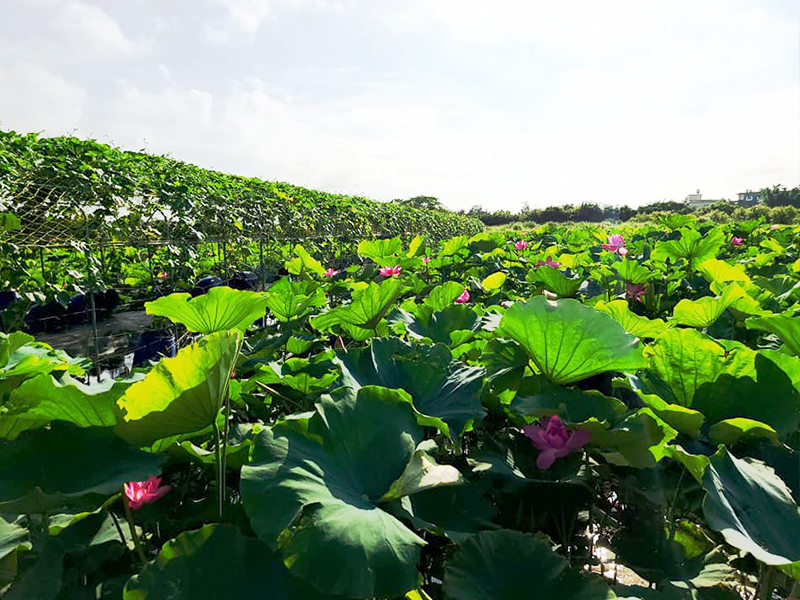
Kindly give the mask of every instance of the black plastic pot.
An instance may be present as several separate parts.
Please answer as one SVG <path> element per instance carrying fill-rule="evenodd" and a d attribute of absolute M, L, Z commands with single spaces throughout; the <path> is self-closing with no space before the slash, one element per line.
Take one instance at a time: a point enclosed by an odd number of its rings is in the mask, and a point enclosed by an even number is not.
<path fill-rule="evenodd" d="M 175 336 L 170 331 L 157 331 L 147 330 L 142 333 L 137 341 L 136 348 L 134 352 L 133 365 L 135 367 L 141 366 L 152 360 L 157 360 L 163 356 L 170 357 L 175 356 L 177 352 Z"/>
<path fill-rule="evenodd" d="M 202 278 L 196 282 L 195 286 L 191 292 L 192 296 L 195 297 L 205 293 L 210 289 L 214 287 L 222 286 L 223 284 L 222 280 L 218 277 L 214 276 L 208 276 Z"/>

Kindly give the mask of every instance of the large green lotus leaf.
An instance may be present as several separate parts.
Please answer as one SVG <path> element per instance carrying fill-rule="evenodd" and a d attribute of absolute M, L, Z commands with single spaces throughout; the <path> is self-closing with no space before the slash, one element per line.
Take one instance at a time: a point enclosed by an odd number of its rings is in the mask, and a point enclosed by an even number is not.
<path fill-rule="evenodd" d="M 743 376 L 735 376 L 724 372 L 714 381 L 697 387 L 691 407 L 704 414 L 709 424 L 740 417 L 762 422 L 770 426 L 782 436 L 789 435 L 796 431 L 800 422 L 800 394 L 787 373 L 765 355 L 745 349 L 745 355 L 749 351 L 751 371 Z"/>
<path fill-rule="evenodd" d="M 608 428 L 594 418 L 580 424 L 580 428 L 589 431 L 591 435 L 590 444 L 606 448 L 605 457 L 612 463 L 640 468 L 653 468 L 667 453 L 667 444 L 678 436 L 678 432 L 648 408 L 643 408 L 629 416 L 612 428 Z"/>
<path fill-rule="evenodd" d="M 478 252 L 487 253 L 501 246 L 501 239 L 496 234 L 487 231 L 479 233 L 469 238 L 468 244 L 470 249 Z"/>
<path fill-rule="evenodd" d="M 470 239 L 466 235 L 461 235 L 449 239 L 443 242 L 441 251 L 439 253 L 439 257 L 447 257 L 456 255 L 461 251 L 467 248 Z"/>
<path fill-rule="evenodd" d="M 698 266 L 698 270 L 705 279 L 711 283 L 725 283 L 733 281 L 748 283 L 750 282 L 750 278 L 745 272 L 743 265 L 733 265 L 725 261 L 714 259 L 710 259 L 702 262 Z"/>
<path fill-rule="evenodd" d="M 23 432 L 14 442 L 0 441 L 0 512 L 32 514 L 46 512 L 65 506 L 82 508 L 99 506 L 107 497 L 119 492 L 123 482 L 144 480 L 157 473 L 163 460 L 161 456 L 135 450 L 114 434 L 111 428 L 79 428 L 71 424 L 55 422 L 47 428 Z"/>
<path fill-rule="evenodd" d="M 450 465 L 441 465 L 428 453 L 436 450 L 437 446 L 433 440 L 426 440 L 417 448 L 402 474 L 390 487 L 388 491 L 377 501 L 381 503 L 445 486 L 462 485 L 466 482 L 458 469 Z"/>
<path fill-rule="evenodd" d="M 325 269 L 321 263 L 309 254 L 301 244 L 296 244 L 294 248 L 294 252 L 297 256 L 285 262 L 285 266 L 289 273 L 302 276 L 309 272 L 320 276 L 324 275 Z"/>
<path fill-rule="evenodd" d="M 694 438 L 699 438 L 701 434 L 701 428 L 705 419 L 703 414 L 699 411 L 676 404 L 665 402 L 662 398 L 655 394 L 646 394 L 639 391 L 638 394 L 641 401 L 657 415 L 680 432 Z"/>
<path fill-rule="evenodd" d="M 746 321 L 746 325 L 748 329 L 756 329 L 765 331 L 776 334 L 783 341 L 785 348 L 795 355 L 800 357 L 800 316 L 771 315 L 761 317 L 751 318 Z"/>
<path fill-rule="evenodd" d="M 317 394 L 329 388 L 340 376 L 339 366 L 331 360 L 336 356 L 332 350 L 328 350 L 310 358 L 293 358 L 285 360 L 281 363 L 273 362 L 260 366 L 256 373 L 244 381 L 243 392 L 250 392 L 260 384 L 286 386 L 306 396 Z"/>
<path fill-rule="evenodd" d="M 570 422 L 575 423 L 585 421 L 593 417 L 613 423 L 620 421 L 628 411 L 627 405 L 615 398 L 606 396 L 599 391 L 569 388 L 553 383 L 542 377 L 527 378 L 511 404 L 510 409 L 522 415 L 539 417 L 558 414 Z"/>
<path fill-rule="evenodd" d="M 237 598 L 268 598 L 272 600 L 333 600 L 334 596 L 318 592 L 289 573 L 280 557 L 258 539 L 244 536 L 234 526 L 211 524 L 196 530 L 186 531 L 164 544 L 156 558 L 146 564 L 139 574 L 130 578 L 124 587 L 123 600 L 191 600 Z"/>
<path fill-rule="evenodd" d="M 615 300 L 607 303 L 600 303 L 595 306 L 596 309 L 608 314 L 623 327 L 625 331 L 639 338 L 654 338 L 666 331 L 667 327 L 663 320 L 659 319 L 652 320 L 634 313 L 630 309 L 626 300 Z"/>
<path fill-rule="evenodd" d="M 354 388 L 372 385 L 404 390 L 411 395 L 415 409 L 424 417 L 433 417 L 436 421 L 421 420 L 422 424 L 438 427 L 452 439 L 458 438 L 469 422 L 481 420 L 485 413 L 480 397 L 480 391 L 483 383 L 484 369 L 477 367 L 470 367 L 453 360 L 450 350 L 442 344 L 427 345 L 421 344 L 409 344 L 398 338 L 372 339 L 368 348 L 337 352 L 342 367 L 342 385 Z"/>
<path fill-rule="evenodd" d="M 526 277 L 527 281 L 541 283 L 545 289 L 556 294 L 560 297 L 567 297 L 572 296 L 578 291 L 584 280 L 579 278 L 569 278 L 556 268 L 545 266 L 531 270 Z"/>
<path fill-rule="evenodd" d="M 0 561 L 10 554 L 20 550 L 29 550 L 31 547 L 28 530 L 13 523 L 10 523 L 0 517 Z"/>
<path fill-rule="evenodd" d="M 659 336 L 654 345 L 647 348 L 650 355 L 650 367 L 670 388 L 679 404 L 691 407 L 696 390 L 703 384 L 715 381 L 723 372 L 739 377 L 752 372 L 752 358 L 745 347 L 729 349 L 712 338 L 693 329 L 672 329 Z"/>
<path fill-rule="evenodd" d="M 86 359 L 72 358 L 62 350 L 54 349 L 49 345 L 33 341 L 33 337 L 21 332 L 15 332 L 11 334 L 0 333 L 0 383 L 5 379 L 17 383 L 26 378 L 37 374 L 48 373 L 55 371 L 66 372 L 73 375 L 84 375 L 87 364 Z M 0 401 L 2 400 L 4 389 L 0 386 Z"/>
<path fill-rule="evenodd" d="M 531 363 L 525 350 L 518 343 L 494 337 L 483 346 L 479 361 L 487 369 L 487 381 L 491 392 L 497 396 L 501 403 L 509 404 L 516 395 L 523 382 L 526 370 Z"/>
<path fill-rule="evenodd" d="M 284 324 L 306 317 L 316 308 L 324 306 L 326 301 L 324 293 L 320 285 L 313 281 L 293 282 L 286 276 L 270 287 L 266 297 L 266 305 L 275 317 Z"/>
<path fill-rule="evenodd" d="M 463 293 L 465 286 L 459 282 L 449 281 L 441 285 L 434 287 L 423 301 L 425 305 L 430 307 L 437 312 L 453 306 L 456 299 Z"/>
<path fill-rule="evenodd" d="M 769 314 L 769 312 L 763 309 L 759 301 L 754 297 L 738 282 L 733 282 L 726 284 L 722 283 L 712 282 L 710 285 L 710 290 L 716 294 L 723 294 L 726 288 L 730 287 L 733 291 L 735 298 L 728 307 L 733 315 L 737 320 L 756 315 Z M 751 284 L 746 284 L 752 292 L 754 288 Z"/>
<path fill-rule="evenodd" d="M 400 513 L 403 519 L 412 521 L 414 526 L 438 535 L 444 535 L 458 544 L 474 533 L 498 527 L 491 522 L 497 509 L 484 496 L 477 485 L 468 484 L 466 485 L 437 487 L 401 499 L 402 509 Z"/>
<path fill-rule="evenodd" d="M 511 530 L 498 530 L 479 533 L 463 542 L 446 566 L 443 582 L 444 597 L 450 600 L 518 600 L 522 598 L 535 598 L 539 600 L 613 600 L 615 596 L 601 578 L 593 576 L 584 576 L 569 568 L 566 559 L 552 551 L 548 542 L 541 538 Z"/>
<path fill-rule="evenodd" d="M 363 342 L 375 337 L 385 337 L 391 335 L 388 324 L 385 320 L 381 320 L 374 328 L 370 329 L 363 328 L 349 323 L 343 322 L 338 325 L 344 335 L 356 342 Z"/>
<path fill-rule="evenodd" d="M 501 289 L 507 278 L 507 274 L 501 271 L 497 271 L 485 277 L 481 282 L 481 286 L 485 292 L 491 292 Z"/>
<path fill-rule="evenodd" d="M 414 306 L 411 312 L 399 308 L 387 318 L 390 324 L 402 322 L 411 338 L 427 338 L 435 342 L 451 345 L 453 341 L 450 334 L 459 331 L 472 331 L 478 327 L 480 323 L 477 315 L 472 308 L 465 305 L 457 305 L 453 304 L 440 311 L 436 311 L 430 306 L 424 304 Z"/>
<path fill-rule="evenodd" d="M 704 296 L 696 300 L 683 299 L 678 302 L 673 311 L 673 321 L 678 324 L 704 328 L 709 327 L 722 315 L 725 310 L 735 302 L 746 295 L 743 289 L 734 282 L 724 287 L 719 297 Z"/>
<path fill-rule="evenodd" d="M 607 371 L 635 371 L 645 365 L 638 339 L 628 334 L 611 316 L 571 299 L 549 301 L 543 296 L 538 296 L 524 303 L 516 303 L 507 310 L 501 321 L 497 334 L 513 339 L 523 347 L 542 373 L 555 383 L 564 384 L 573 383 Z"/>
<path fill-rule="evenodd" d="M 723 447 L 712 458 L 703 478 L 703 484 L 706 494 L 703 504 L 703 513 L 710 528 L 721 533 L 730 545 L 750 553 L 758 560 L 769 565 L 783 565 L 800 561 L 800 544 L 797 539 L 800 528 L 800 509 L 794 501 L 788 488 L 770 467 L 757 461 L 736 458 Z"/>
<path fill-rule="evenodd" d="M 763 438 L 768 440 L 775 444 L 779 444 L 777 432 L 767 424 L 745 418 L 733 418 L 720 421 L 711 427 L 710 426 L 708 434 L 709 440 L 712 444 L 724 444 L 730 446 L 734 446 L 741 438 Z"/>
<path fill-rule="evenodd" d="M 620 278 L 628 282 L 635 284 L 645 283 L 654 277 L 655 273 L 634 260 L 623 259 L 611 266 L 617 273 Z"/>
<path fill-rule="evenodd" d="M 245 509 L 256 534 L 272 548 L 280 548 L 289 571 L 319 589 L 352 597 L 398 596 L 415 587 L 420 550 L 425 542 L 398 520 L 380 507 L 378 501 L 402 474 L 424 433 L 417 423 L 409 396 L 401 391 L 369 386 L 356 391 L 343 387 L 333 396 L 323 396 L 314 412 L 291 417 L 260 433 L 255 441 L 251 465 L 242 468 L 241 492 Z"/>
<path fill-rule="evenodd" d="M 686 259 L 692 268 L 696 268 L 700 264 L 709 259 L 714 258 L 725 241 L 725 234 L 721 228 L 715 228 L 705 234 L 693 229 L 685 228 L 680 230 L 681 237 L 676 240 L 658 242 L 652 254 L 652 259 L 658 261 L 668 258 L 675 259 Z"/>
<path fill-rule="evenodd" d="M 388 239 L 366 240 L 360 241 L 357 248 L 357 252 L 360 256 L 371 259 L 376 263 L 382 266 L 394 265 L 398 262 L 397 257 L 403 250 L 402 242 L 399 237 Z"/>
<path fill-rule="evenodd" d="M 184 325 L 191 332 L 206 334 L 233 329 L 244 331 L 256 320 L 264 316 L 267 300 L 264 294 L 256 292 L 237 290 L 223 286 L 212 288 L 206 293 L 193 298 L 187 293 L 174 293 L 145 304 L 146 313 L 165 317 L 173 322 Z"/>
<path fill-rule="evenodd" d="M 162 359 L 143 379 L 131 385 L 117 402 L 119 413 L 119 422 L 115 429 L 119 435 L 134 445 L 144 446 L 163 438 L 200 431 L 213 423 L 224 401 L 228 382 L 236 361 L 242 339 L 242 333 L 235 329 L 208 335 L 197 342 L 180 350 L 175 357 Z"/>
<path fill-rule="evenodd" d="M 325 313 L 316 316 L 311 319 L 311 325 L 319 330 L 327 330 L 332 326 L 342 323 L 356 326 L 367 329 L 372 329 L 377 325 L 389 309 L 408 289 L 396 278 L 390 278 L 380 283 L 370 282 L 368 286 L 354 291 L 352 295 L 352 302 L 347 305 L 335 308 Z"/>
<path fill-rule="evenodd" d="M 777 351 L 765 349 L 757 351 L 757 353 L 764 356 L 780 367 L 789 378 L 796 390 L 800 391 L 800 357 L 796 357 Z"/>
<path fill-rule="evenodd" d="M 34 337 L 23 332 L 15 332 L 8 334 L 0 331 L 0 367 L 5 367 L 8 362 L 11 355 L 24 345 L 29 344 L 35 341 Z"/>
<path fill-rule="evenodd" d="M 142 379 L 141 375 L 131 380 L 116 381 L 111 379 L 90 385 L 86 385 L 66 374 L 57 379 L 48 374 L 41 374 L 25 381 L 12 392 L 0 415 L 0 437 L 15 439 L 21 432 L 29 429 L 41 427 L 54 420 L 66 421 L 82 427 L 99 426 L 111 426 L 116 425 L 115 402 L 135 380 Z"/>

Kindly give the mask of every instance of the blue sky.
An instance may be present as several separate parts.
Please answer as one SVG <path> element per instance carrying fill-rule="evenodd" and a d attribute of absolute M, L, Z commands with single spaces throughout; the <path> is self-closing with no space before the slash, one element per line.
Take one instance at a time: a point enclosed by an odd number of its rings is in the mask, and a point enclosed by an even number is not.
<path fill-rule="evenodd" d="M 706 198 L 735 197 L 737 192 L 778 184 L 800 185 L 800 4 L 794 0 L 610 1 L 462 0 L 4 0 L 0 9 L 0 127 L 20 132 L 41 131 L 48 135 L 75 134 L 134 150 L 145 149 L 218 170 L 384 200 L 424 194 L 438 197 L 450 208 L 519 209 L 525 201 L 532 207 L 581 201 L 636 205 L 666 199 L 680 199 L 700 188 Z"/>

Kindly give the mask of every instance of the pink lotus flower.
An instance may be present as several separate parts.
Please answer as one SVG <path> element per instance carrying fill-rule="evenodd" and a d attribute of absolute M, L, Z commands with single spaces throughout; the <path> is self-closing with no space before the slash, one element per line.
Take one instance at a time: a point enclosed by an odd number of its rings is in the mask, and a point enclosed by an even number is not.
<path fill-rule="evenodd" d="M 422 260 L 423 264 L 427 265 L 430 262 L 431 258 L 432 257 L 426 256 L 422 258 Z"/>
<path fill-rule="evenodd" d="M 634 299 L 642 303 L 641 296 L 645 294 L 645 284 L 641 283 L 635 284 L 630 282 L 626 282 L 626 295 L 627 299 L 632 300 Z"/>
<path fill-rule="evenodd" d="M 519 240 L 515 242 L 515 246 L 516 250 L 524 250 L 528 248 L 528 242 L 525 240 Z"/>
<path fill-rule="evenodd" d="M 615 234 L 607 237 L 607 243 L 602 244 L 602 248 L 614 252 L 618 252 L 622 256 L 627 255 L 628 251 L 625 245 L 623 235 Z"/>
<path fill-rule="evenodd" d="M 470 299 L 470 295 L 467 289 L 465 288 L 463 292 L 455 299 L 455 304 L 466 304 Z"/>
<path fill-rule="evenodd" d="M 332 277 L 340 273 L 340 271 L 332 268 L 329 268 L 323 273 L 323 277 Z"/>
<path fill-rule="evenodd" d="M 551 257 L 548 254 L 545 261 L 538 261 L 535 266 L 537 268 L 542 266 L 546 266 L 554 268 L 558 268 L 560 266 L 560 262 L 553 261 Z"/>
<path fill-rule="evenodd" d="M 168 485 L 164 486 L 160 485 L 162 480 L 160 477 L 152 476 L 145 481 L 139 482 L 129 482 L 124 484 L 124 491 L 131 509 L 136 509 L 140 508 L 144 505 L 154 502 L 167 493 L 172 488 Z"/>
<path fill-rule="evenodd" d="M 157 276 L 157 278 L 162 280 L 167 278 L 167 273 L 165 272 L 160 272 Z"/>
<path fill-rule="evenodd" d="M 403 267 L 396 265 L 392 267 L 381 267 L 379 270 L 380 275 L 387 277 L 396 275 L 400 273 Z"/>
<path fill-rule="evenodd" d="M 739 237 L 732 237 L 731 242 L 731 244 L 735 247 L 739 247 L 743 245 L 743 238 Z"/>
<path fill-rule="evenodd" d="M 780 224 L 772 224 L 770 227 L 770 229 L 774 231 L 774 230 L 778 230 L 780 228 Z"/>
<path fill-rule="evenodd" d="M 548 419 L 542 417 L 540 425 L 532 424 L 522 428 L 523 433 L 531 440 L 533 444 L 540 452 L 537 458 L 537 467 L 542 470 L 547 469 L 554 463 L 557 458 L 561 458 L 583 447 L 590 440 L 590 432 L 583 430 L 576 430 L 570 433 L 566 429 L 559 417 L 554 415 Z"/>

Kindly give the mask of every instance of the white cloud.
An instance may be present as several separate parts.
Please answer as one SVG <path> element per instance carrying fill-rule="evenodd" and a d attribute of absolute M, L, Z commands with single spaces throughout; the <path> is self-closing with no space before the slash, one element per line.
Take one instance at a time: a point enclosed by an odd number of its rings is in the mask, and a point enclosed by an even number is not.
<path fill-rule="evenodd" d="M 0 127 L 62 134 L 78 126 L 81 133 L 134 149 L 142 147 L 223 171 L 381 199 L 430 194 L 459 209 L 481 202 L 487 209 L 588 201 L 635 204 L 682 196 L 699 187 L 707 197 L 733 196 L 741 188 L 800 183 L 800 59 L 796 51 L 800 33 L 800 15 L 766 5 L 755 8 L 741 1 L 709 0 L 700 5 L 683 0 L 657 5 L 629 2 L 560 4 L 503 0 L 491 4 L 474 0 L 261 0 L 180 0 L 164 5 L 148 0 L 137 10 L 123 0 L 36 0 L 44 34 L 22 34 L 24 19 L 0 27 Z"/>
<path fill-rule="evenodd" d="M 89 59 L 106 60 L 118 57 L 133 56 L 150 51 L 152 41 L 143 37 L 133 39 L 126 36 L 119 23 L 99 6 L 76 0 L 71 0 L 61 7 L 49 23 L 50 30 L 57 35 L 66 48 L 61 48 L 62 52 L 66 51 L 72 59 L 89 60 Z"/>
<path fill-rule="evenodd" d="M 79 126 L 87 96 L 86 90 L 69 82 L 64 78 L 34 64 L 22 62 L 4 67 L 0 64 L 0 128 L 11 128 L 24 132 L 35 132 L 46 130 L 51 134 L 60 135 L 66 134 Z"/>

